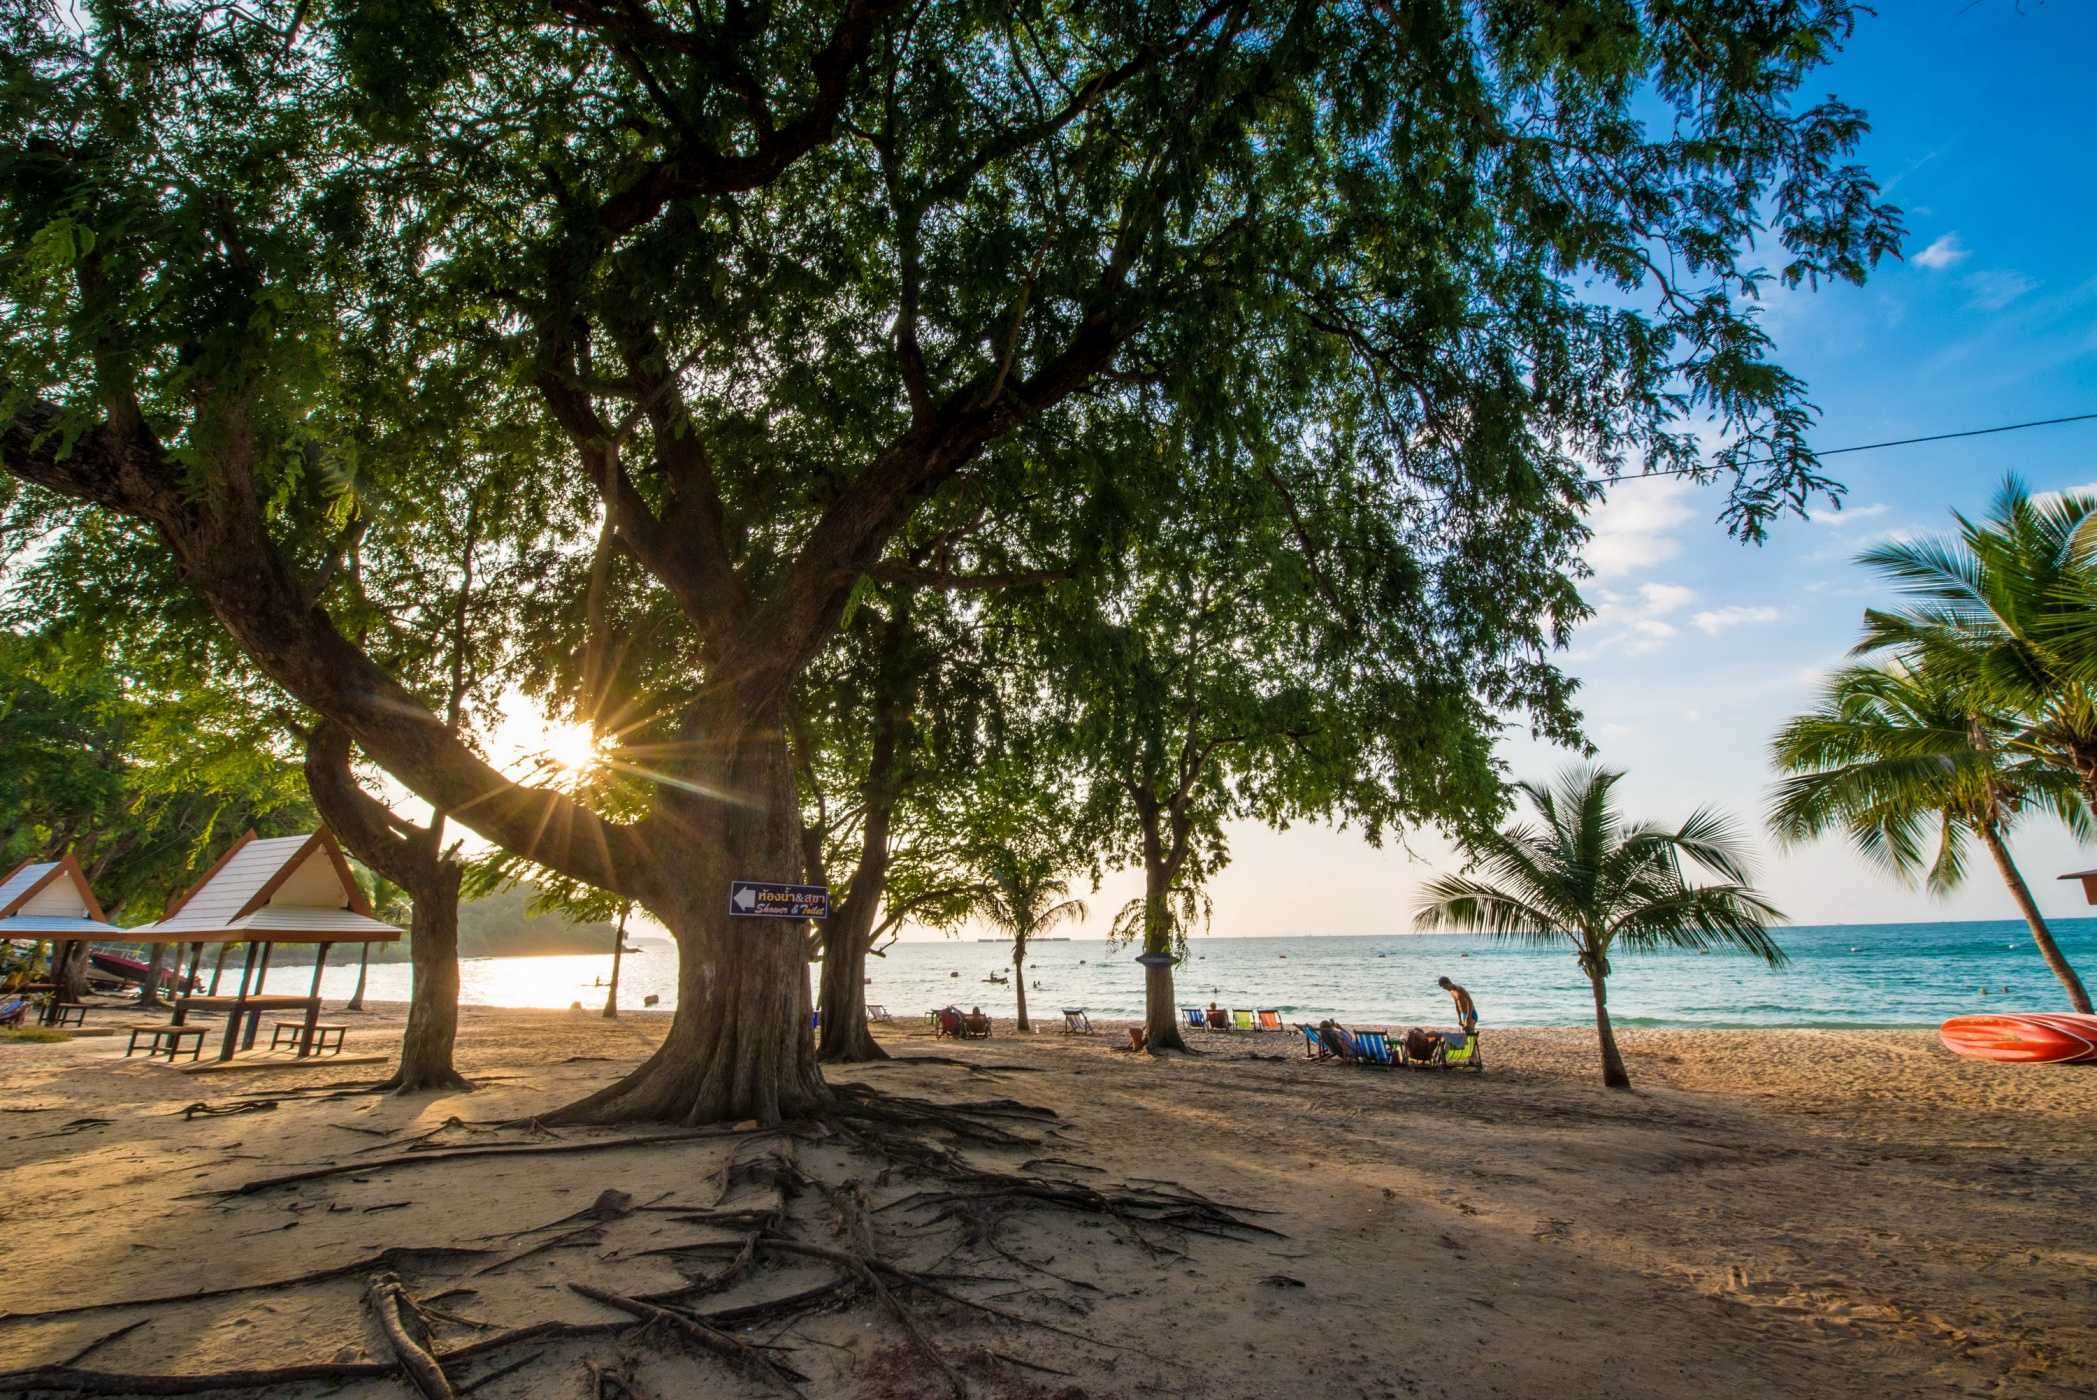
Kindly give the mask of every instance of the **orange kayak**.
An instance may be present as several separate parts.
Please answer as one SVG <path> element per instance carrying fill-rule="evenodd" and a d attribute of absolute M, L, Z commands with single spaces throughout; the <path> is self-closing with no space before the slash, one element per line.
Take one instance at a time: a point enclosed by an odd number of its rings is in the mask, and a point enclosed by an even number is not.
<path fill-rule="evenodd" d="M 1951 1018 L 1940 1026 L 1940 1040 L 1953 1054 L 2001 1062 L 2038 1063 L 2097 1062 L 2097 1016 L 2061 1013 L 1971 1015 Z"/>

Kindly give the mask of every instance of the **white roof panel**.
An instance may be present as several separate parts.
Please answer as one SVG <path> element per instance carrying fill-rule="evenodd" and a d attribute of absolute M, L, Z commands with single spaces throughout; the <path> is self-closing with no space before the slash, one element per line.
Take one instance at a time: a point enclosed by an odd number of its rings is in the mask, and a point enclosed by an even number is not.
<path fill-rule="evenodd" d="M 5 907 L 52 871 L 57 862 L 44 862 L 25 866 L 0 884 L 0 907 Z"/>
<path fill-rule="evenodd" d="M 90 938 L 100 940 L 121 940 L 126 937 L 124 930 L 86 918 L 31 914 L 24 914 L 0 920 L 0 938 L 16 938 L 33 939 L 53 936 Z"/>

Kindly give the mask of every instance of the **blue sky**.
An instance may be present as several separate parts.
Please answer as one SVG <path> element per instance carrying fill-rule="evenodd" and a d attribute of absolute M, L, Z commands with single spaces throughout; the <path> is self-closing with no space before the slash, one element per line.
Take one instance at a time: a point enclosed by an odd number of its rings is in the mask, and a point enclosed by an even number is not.
<path fill-rule="evenodd" d="M 1896 0 L 1862 22 L 1851 46 L 1808 93 L 1831 92 L 1867 110 L 1874 129 L 1860 154 L 1907 217 L 1906 261 L 1886 265 L 1865 287 L 1771 294 L 1766 318 L 1784 363 L 1807 380 L 1823 413 L 1815 443 L 1827 448 L 2097 410 L 2097 87 L 2089 68 L 2097 47 L 2097 7 L 2004 0 Z M 1763 886 L 1797 923 L 2015 917 L 2007 896 L 1979 853 L 1967 887 L 1947 901 L 1927 898 L 1861 862 L 1838 840 L 1780 853 L 1762 836 L 1767 740 L 1782 720 L 1810 702 L 1820 676 L 1842 661 L 1866 604 L 1885 595 L 1849 560 L 1860 548 L 1894 533 L 1942 530 L 1952 509 L 1980 511 L 2007 470 L 2045 490 L 2097 483 L 2097 422 L 1832 458 L 1827 465 L 1850 488 L 1844 511 L 1780 524 L 1762 548 L 1737 545 L 1716 525 L 1723 489 L 1655 479 L 1621 484 L 1597 516 L 1588 594 L 1599 615 L 1581 631 L 1565 663 L 1583 682 L 1584 709 L 1602 762 L 1628 771 L 1623 800 L 1633 814 L 1675 820 L 1705 802 L 1732 812 L 1757 835 Z M 1432 834 L 1377 851 L 1348 832 L 1306 828 L 1280 834 L 1250 827 L 1233 832 L 1234 863 L 1214 881 L 1215 935 L 1402 932 L 1419 882 L 1456 862 Z M 2049 915 L 2091 913 L 2056 874 L 2097 864 L 2057 827 L 2031 822 L 2012 844 Z M 1523 740 L 1504 749 L 1519 776 L 1548 776 L 1572 757 Z M 1141 883 L 1123 874 L 1093 897 L 1092 934 Z"/>

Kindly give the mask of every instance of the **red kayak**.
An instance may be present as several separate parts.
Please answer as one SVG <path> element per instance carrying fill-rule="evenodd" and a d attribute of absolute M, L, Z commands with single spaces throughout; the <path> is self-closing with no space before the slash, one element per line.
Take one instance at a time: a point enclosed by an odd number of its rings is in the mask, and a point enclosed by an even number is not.
<path fill-rule="evenodd" d="M 2001 1062 L 2034 1063 L 2097 1062 L 2097 1016 L 2063 1013 L 1969 1015 L 1949 1019 L 1940 1026 L 1940 1040 L 1953 1054 Z"/>

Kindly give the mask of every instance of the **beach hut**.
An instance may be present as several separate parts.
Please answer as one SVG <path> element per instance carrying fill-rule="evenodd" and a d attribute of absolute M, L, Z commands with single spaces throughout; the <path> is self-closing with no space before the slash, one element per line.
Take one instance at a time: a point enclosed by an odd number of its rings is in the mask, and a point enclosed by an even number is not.
<path fill-rule="evenodd" d="M 24 861 L 0 881 L 0 938 L 38 943 L 47 938 L 52 940 L 51 966 L 54 976 L 51 994 L 41 1018 L 46 1024 L 60 1023 L 73 1008 L 60 1004 L 55 978 L 65 948 L 78 939 L 122 939 L 123 933 L 110 925 L 75 857 L 70 852 L 57 861 L 43 862 Z M 44 990 L 34 985 L 24 990 Z"/>
<path fill-rule="evenodd" d="M 403 932 L 376 919 L 333 834 L 324 828 L 309 835 L 261 839 L 251 830 L 225 852 L 197 884 L 173 903 L 158 922 L 124 932 L 126 940 L 193 945 L 192 976 L 205 944 L 221 945 L 220 968 L 227 945 L 245 943 L 246 951 L 238 985 L 230 995 L 220 995 L 217 971 L 206 995 L 186 991 L 175 1000 L 174 1024 L 182 1025 L 193 1011 L 223 1012 L 228 1020 L 218 1059 L 230 1059 L 237 1046 L 252 1048 L 262 1012 L 295 1010 L 304 1014 L 297 1047 L 301 1056 L 312 1053 L 320 1005 L 319 987 L 330 947 L 337 942 L 396 942 Z M 310 989 L 303 997 L 263 994 L 272 950 L 278 942 L 317 945 Z"/>

